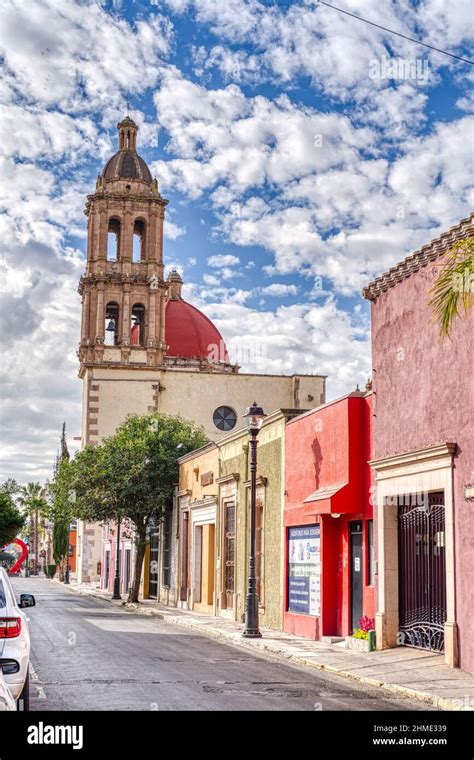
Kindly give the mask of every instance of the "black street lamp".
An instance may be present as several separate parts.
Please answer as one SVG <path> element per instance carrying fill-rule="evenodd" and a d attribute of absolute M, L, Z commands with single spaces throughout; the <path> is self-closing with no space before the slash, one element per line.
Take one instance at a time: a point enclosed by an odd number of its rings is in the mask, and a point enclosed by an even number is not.
<path fill-rule="evenodd" d="M 69 560 L 70 542 L 69 544 L 70 536 L 70 531 L 69 529 L 68 534 L 67 550 L 66 559 L 66 565 L 64 582 L 65 586 L 70 584 L 70 569 Z"/>
<path fill-rule="evenodd" d="M 114 587 L 112 599 L 117 600 L 121 600 L 120 589 L 120 536 L 121 522 L 121 518 L 119 515 L 117 523 L 117 530 L 116 553 L 116 564 L 114 582 Z"/>
<path fill-rule="evenodd" d="M 257 590 L 256 567 L 256 485 L 257 459 L 257 436 L 266 415 L 261 407 L 255 403 L 248 408 L 244 416 L 247 420 L 248 429 L 250 438 L 250 466 L 251 486 L 250 493 L 251 497 L 250 510 L 250 543 L 248 577 L 248 587 L 246 600 L 244 638 L 260 638 L 258 606 L 259 602 Z"/>

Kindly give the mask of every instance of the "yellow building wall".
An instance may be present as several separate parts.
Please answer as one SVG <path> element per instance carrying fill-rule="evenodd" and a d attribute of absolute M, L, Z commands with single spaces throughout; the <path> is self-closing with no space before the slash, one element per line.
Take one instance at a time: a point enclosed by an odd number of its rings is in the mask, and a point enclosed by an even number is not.
<path fill-rule="evenodd" d="M 190 503 L 202 499 L 207 496 L 216 496 L 218 491 L 218 486 L 215 481 L 219 474 L 219 451 L 216 445 L 212 445 L 201 450 L 190 459 L 180 464 L 179 477 L 179 491 L 187 490 L 190 491 Z M 201 480 L 201 476 L 209 472 L 213 472 L 213 482 L 208 485 L 202 485 Z"/>

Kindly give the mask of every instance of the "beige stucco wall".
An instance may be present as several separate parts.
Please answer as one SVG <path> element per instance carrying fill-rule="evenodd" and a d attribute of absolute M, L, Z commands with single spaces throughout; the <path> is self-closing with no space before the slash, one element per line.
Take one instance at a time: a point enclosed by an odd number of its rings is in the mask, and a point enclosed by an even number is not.
<path fill-rule="evenodd" d="M 128 414 L 135 413 L 141 414 L 155 410 L 167 414 L 179 414 L 203 426 L 210 440 L 216 440 L 224 435 L 214 425 L 212 417 L 217 406 L 226 405 L 234 409 L 238 417 L 237 428 L 244 425 L 243 412 L 255 400 L 262 404 L 268 413 L 278 408 L 314 408 L 325 401 L 325 378 L 320 376 L 280 376 L 276 375 L 199 373 L 194 371 L 181 370 L 115 369 L 100 368 L 86 371 L 84 379 L 85 386 L 96 387 L 91 390 L 84 406 L 91 411 L 85 413 L 84 423 L 88 426 L 91 441 L 99 441 L 104 437 L 111 435 Z"/>

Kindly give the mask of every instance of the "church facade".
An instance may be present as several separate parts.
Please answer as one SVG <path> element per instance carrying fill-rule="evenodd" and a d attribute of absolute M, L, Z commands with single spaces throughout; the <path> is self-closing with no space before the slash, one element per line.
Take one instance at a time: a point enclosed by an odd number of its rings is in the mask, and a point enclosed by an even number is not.
<path fill-rule="evenodd" d="M 223 339 L 216 327 L 202 312 L 182 298 L 182 278 L 175 270 L 165 277 L 163 255 L 165 209 L 168 201 L 160 195 L 157 181 L 136 149 L 138 127 L 129 116 L 118 124 L 119 150 L 107 163 L 97 180 L 95 192 L 88 196 L 85 212 L 88 219 L 87 267 L 80 281 L 79 292 L 82 298 L 82 319 L 79 351 L 80 375 L 83 385 L 82 446 L 93 445 L 114 433 L 118 425 L 131 413 L 141 414 L 154 411 L 185 417 L 203 426 L 211 442 L 243 424 L 242 414 L 256 398 L 269 412 L 279 409 L 311 409 L 325 402 L 325 377 L 320 375 L 272 375 L 244 373 L 232 362 Z M 103 533 L 101 525 L 80 522 L 78 526 L 77 579 L 83 582 L 99 580 L 103 561 Z"/>

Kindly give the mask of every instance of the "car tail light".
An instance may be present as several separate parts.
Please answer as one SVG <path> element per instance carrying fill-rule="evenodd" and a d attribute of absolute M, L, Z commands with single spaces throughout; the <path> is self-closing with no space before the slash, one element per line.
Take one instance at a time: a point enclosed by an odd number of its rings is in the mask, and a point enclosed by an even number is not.
<path fill-rule="evenodd" d="M 21 618 L 13 617 L 4 618 L 0 618 L 0 639 L 13 638 L 19 636 L 21 632 Z"/>

